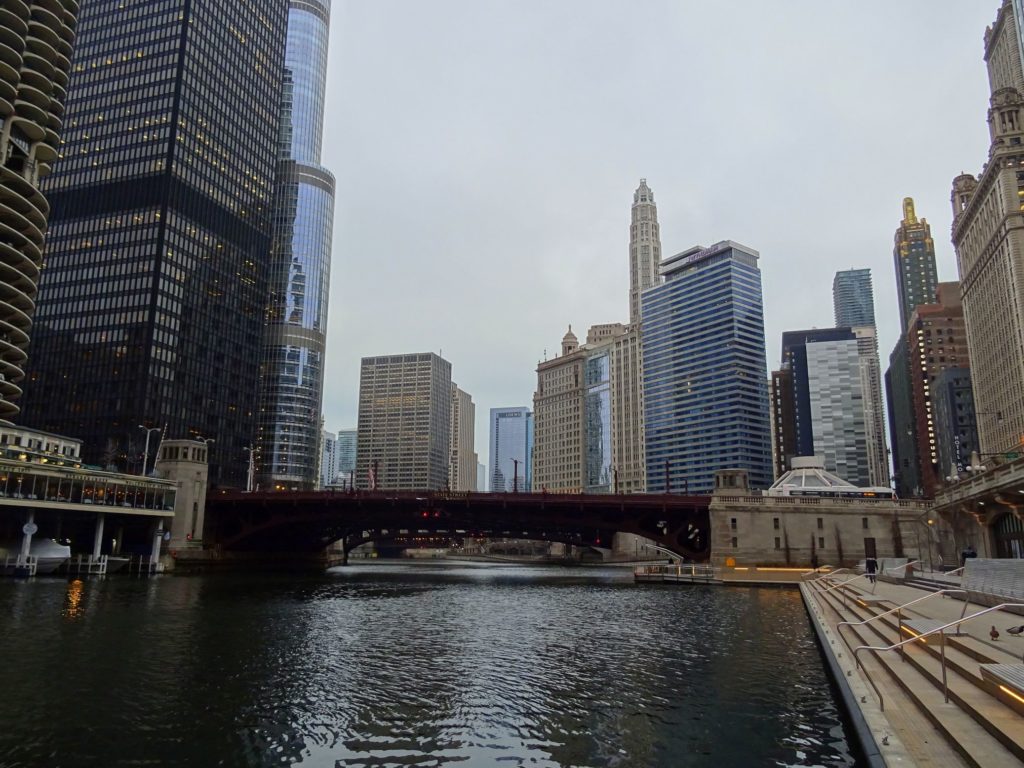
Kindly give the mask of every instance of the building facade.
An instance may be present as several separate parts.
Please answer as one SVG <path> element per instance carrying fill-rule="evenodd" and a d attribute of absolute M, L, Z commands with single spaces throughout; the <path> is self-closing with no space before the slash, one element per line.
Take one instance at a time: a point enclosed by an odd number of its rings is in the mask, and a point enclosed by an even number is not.
<path fill-rule="evenodd" d="M 363 358 L 361 367 L 355 475 L 357 489 L 416 490 L 442 490 L 448 487 L 451 417 L 451 364 L 434 353 L 412 354 Z"/>
<path fill-rule="evenodd" d="M 873 289 L 870 269 L 851 269 L 835 273 L 833 285 L 833 295 L 835 322 L 836 327 L 870 326 L 875 328 L 875 318 L 873 300 Z"/>
<path fill-rule="evenodd" d="M 245 487 L 248 464 L 245 449 L 255 436 L 260 354 L 264 329 L 273 186 L 277 157 L 287 5 L 243 0 L 229 4 L 207 1 L 126 4 L 120 0 L 92 0 L 82 6 L 68 92 L 62 158 L 45 184 L 52 210 L 25 393 L 24 420 L 27 425 L 82 438 L 85 461 L 124 466 L 142 451 L 144 436 L 138 425 L 161 427 L 164 439 L 199 438 L 210 441 L 210 486 Z"/>
<path fill-rule="evenodd" d="M 660 230 L 653 193 L 647 184 L 646 179 L 641 179 L 640 184 L 634 194 L 631 217 L 629 251 L 630 259 L 630 323 L 636 325 L 640 323 L 641 303 L 641 294 L 646 290 L 660 283 L 659 266 L 661 259 L 661 247 Z"/>
<path fill-rule="evenodd" d="M 864 388 L 861 376 L 861 357 L 856 338 L 807 344 L 806 349 L 808 388 L 813 454 L 824 457 L 825 470 L 833 472 L 859 487 L 874 487 L 870 470 Z"/>
<path fill-rule="evenodd" d="M 320 443 L 321 453 L 319 477 L 319 488 L 326 488 L 336 482 L 338 474 L 337 434 L 321 429 L 321 439 Z"/>
<path fill-rule="evenodd" d="M 931 386 L 935 428 L 937 443 L 937 458 L 939 475 L 948 482 L 959 479 L 969 465 L 972 453 L 980 451 L 977 433 L 977 418 L 975 414 L 970 371 L 968 367 L 948 367 L 940 372 Z"/>
<path fill-rule="evenodd" d="M 585 354 L 570 326 L 562 341 L 561 353 L 558 357 L 539 363 L 537 369 L 537 386 L 533 401 L 534 422 L 533 479 L 534 487 L 540 491 L 582 492 L 584 487 L 584 440 L 585 428 L 584 405 L 584 372 Z M 495 475 L 493 456 L 490 460 L 492 483 L 490 487 L 494 491 L 493 479 Z"/>
<path fill-rule="evenodd" d="M 711 493 L 717 469 L 746 469 L 753 487 L 766 488 L 772 483 L 772 458 L 761 283 L 757 251 L 727 240 L 709 248 L 695 247 L 663 261 L 660 271 L 665 282 L 643 293 L 641 339 L 643 360 L 646 482 L 648 492 Z"/>
<path fill-rule="evenodd" d="M 866 446 L 871 485 L 875 487 L 889 487 L 891 482 L 888 445 L 886 439 L 886 430 L 885 407 L 882 395 L 883 384 L 879 361 L 877 331 L 874 325 L 862 325 L 850 328 L 857 340 L 860 359 L 861 384 L 864 395 L 864 406 L 867 442 Z"/>
<path fill-rule="evenodd" d="M 896 492 L 903 498 L 919 497 L 922 493 L 922 481 L 919 470 L 920 464 L 917 449 L 918 445 L 913 402 L 913 381 L 911 372 L 907 334 L 903 333 L 899 338 L 890 356 L 889 367 L 885 375 L 885 381 L 893 461 L 893 478 Z"/>
<path fill-rule="evenodd" d="M 912 314 L 907 334 L 908 356 L 910 368 L 914 431 L 918 469 L 922 495 L 932 499 L 950 472 L 950 465 L 941 459 L 940 444 L 954 439 L 962 431 L 958 425 L 954 434 L 942 435 L 937 419 L 935 400 L 935 388 L 939 374 L 948 369 L 969 369 L 966 334 L 959 282 L 939 283 L 934 302 L 917 306 Z M 973 406 L 970 414 L 973 421 Z M 965 404 L 961 396 L 961 405 Z"/>
<path fill-rule="evenodd" d="M 979 178 L 966 174 L 954 178 L 951 199 L 953 210 L 952 240 L 956 251 L 961 287 L 980 444 L 983 453 L 998 453 L 1017 448 L 1024 432 L 1024 293 L 1024 115 L 1024 81 L 1018 25 L 1009 0 L 1004 0 L 993 25 L 985 31 L 985 54 L 991 95 L 988 116 L 991 145 L 982 173 Z"/>
<path fill-rule="evenodd" d="M 470 395 L 453 383 L 451 389 L 451 415 L 449 467 L 449 488 L 455 491 L 476 491 L 476 476 L 478 457 L 475 448 L 475 406 Z"/>
<path fill-rule="evenodd" d="M 771 420 L 773 447 L 773 471 L 774 479 L 781 477 L 790 467 L 789 463 L 792 457 L 798 455 L 796 445 L 796 418 L 793 391 L 794 384 L 792 371 L 788 366 L 771 373 L 770 386 Z"/>
<path fill-rule="evenodd" d="M 907 331 L 913 310 L 920 304 L 929 303 L 933 300 L 937 284 L 937 275 L 934 243 L 927 219 L 917 218 L 913 199 L 908 197 L 903 200 L 904 216 L 894 235 L 894 261 L 900 317 L 901 331 Z"/>
<path fill-rule="evenodd" d="M 49 175 L 60 149 L 60 138 L 79 3 L 66 0 L 62 2 L 21 2 L 4 5 L 0 39 L 5 54 L 0 72 L 0 223 L 3 233 L 0 237 L 0 290 L 4 299 L 0 318 L 4 328 L 0 348 L 0 426 L 11 426 L 20 409 L 16 402 L 22 393 L 29 338 L 37 294 L 50 206 L 40 190 L 40 181 Z"/>
<path fill-rule="evenodd" d="M 491 468 L 489 490 L 494 493 L 517 492 L 528 492 L 532 490 L 533 471 L 531 457 L 533 451 L 534 429 L 533 413 L 526 406 L 490 409 L 489 464 Z"/>
<path fill-rule="evenodd" d="M 344 429 L 337 432 L 337 475 L 336 484 L 348 489 L 355 487 L 355 476 L 357 441 L 357 429 Z"/>
<path fill-rule="evenodd" d="M 264 487 L 312 488 L 316 481 L 316 450 L 322 401 L 335 178 L 320 165 L 327 66 L 330 0 L 290 0 L 288 13 L 273 211 L 266 319 L 261 358 L 256 464 L 257 477 Z"/>

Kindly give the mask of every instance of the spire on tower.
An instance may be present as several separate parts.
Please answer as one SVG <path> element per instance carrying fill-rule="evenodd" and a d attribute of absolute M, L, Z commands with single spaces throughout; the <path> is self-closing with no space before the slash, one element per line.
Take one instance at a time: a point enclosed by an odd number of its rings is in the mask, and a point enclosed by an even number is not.
<path fill-rule="evenodd" d="M 904 217 L 903 224 L 906 226 L 916 224 L 917 220 L 913 198 L 907 196 L 903 201 Z"/>

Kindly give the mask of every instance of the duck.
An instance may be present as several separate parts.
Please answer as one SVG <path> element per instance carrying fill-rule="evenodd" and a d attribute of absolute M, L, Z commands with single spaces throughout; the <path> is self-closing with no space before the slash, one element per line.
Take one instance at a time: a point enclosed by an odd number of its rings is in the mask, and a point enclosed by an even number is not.
<path fill-rule="evenodd" d="M 990 630 L 990 636 L 993 641 L 997 641 L 1000 635 L 999 631 L 998 631 L 993 625 Z"/>
<path fill-rule="evenodd" d="M 1007 628 L 1006 630 L 1009 634 L 1017 636 L 1024 635 L 1024 624 L 1014 627 Z"/>

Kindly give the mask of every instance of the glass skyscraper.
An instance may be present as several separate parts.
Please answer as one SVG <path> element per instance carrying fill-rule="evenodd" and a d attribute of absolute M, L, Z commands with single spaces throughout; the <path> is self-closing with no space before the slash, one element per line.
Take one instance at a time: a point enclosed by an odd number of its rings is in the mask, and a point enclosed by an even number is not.
<path fill-rule="evenodd" d="M 511 492 L 517 488 L 519 492 L 531 491 L 532 477 L 533 424 L 533 413 L 527 407 L 509 407 L 507 408 L 491 408 L 490 413 L 490 425 L 489 454 L 491 472 L 489 490 L 496 493 Z"/>
<path fill-rule="evenodd" d="M 82 438 L 85 461 L 123 467 L 140 464 L 145 434 L 139 425 L 159 427 L 165 438 L 210 438 L 210 485 L 244 487 L 248 463 L 244 449 L 255 434 L 260 352 L 265 318 L 273 185 L 277 156 L 287 4 L 247 0 L 154 0 L 132 4 L 119 0 L 92 0 L 82 4 L 68 93 L 62 154 L 45 186 L 52 205 L 51 230 L 46 247 L 24 404 L 24 422 L 29 426 Z"/>
<path fill-rule="evenodd" d="M 335 178 L 320 166 L 327 64 L 330 0 L 292 0 L 288 12 L 277 170 L 274 194 L 273 231 L 269 271 L 269 293 L 266 330 L 262 352 L 257 448 L 257 477 L 265 488 L 312 488 L 316 481 L 317 453 L 322 396 Z"/>
<path fill-rule="evenodd" d="M 875 327 L 872 281 L 870 269 L 852 269 L 837 272 L 834 278 L 833 289 L 834 310 L 836 327 L 867 326 Z"/>
<path fill-rule="evenodd" d="M 911 316 L 918 305 L 932 303 L 936 296 L 937 278 L 934 243 L 927 219 L 917 218 L 913 199 L 908 197 L 903 200 L 904 216 L 894 236 L 894 264 L 897 283 L 901 333 L 907 332 Z"/>
<path fill-rule="evenodd" d="M 708 248 L 696 247 L 665 260 L 660 267 L 665 283 L 645 291 L 642 297 L 642 334 L 647 483 L 647 492 L 710 494 L 716 469 L 747 469 L 752 488 L 768 488 L 772 482 L 772 459 L 761 280 L 756 251 L 731 241 L 724 241 Z"/>

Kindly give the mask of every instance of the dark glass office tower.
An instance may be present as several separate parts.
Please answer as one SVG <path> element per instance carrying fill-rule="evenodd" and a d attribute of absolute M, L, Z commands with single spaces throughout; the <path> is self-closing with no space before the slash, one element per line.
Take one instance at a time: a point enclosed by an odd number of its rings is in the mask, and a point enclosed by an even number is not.
<path fill-rule="evenodd" d="M 283 83 L 278 169 L 275 190 L 267 320 L 262 356 L 256 463 L 257 477 L 262 489 L 313 489 L 318 477 L 322 393 L 333 211 L 334 179 L 320 164 L 329 30 L 329 0 L 292 0 L 289 7 Z"/>
<path fill-rule="evenodd" d="M 263 329 L 271 222 L 270 210 L 277 155 L 287 3 L 258 0 L 150 0 L 146 2 L 92 0 L 82 5 L 68 98 L 62 156 L 46 186 L 52 212 L 24 402 L 24 421 L 31 426 L 83 438 L 86 461 L 138 469 L 145 435 L 139 425 L 160 427 L 168 438 L 193 436 L 211 439 L 211 484 L 244 485 L 247 446 L 255 432 L 259 356 Z"/>

